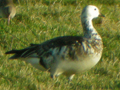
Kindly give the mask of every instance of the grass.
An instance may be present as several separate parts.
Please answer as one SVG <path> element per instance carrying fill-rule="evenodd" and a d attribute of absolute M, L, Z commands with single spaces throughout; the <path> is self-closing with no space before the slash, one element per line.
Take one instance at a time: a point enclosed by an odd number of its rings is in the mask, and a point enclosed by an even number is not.
<path fill-rule="evenodd" d="M 7 20 L 5 19 L 0 19 L 0 90 L 87 90 L 107 90 L 105 89 L 112 90 L 119 90 L 120 88 L 120 29 L 120 7 L 119 0 L 83 0 L 27 0 L 14 0 L 17 9 L 17 13 L 15 17 L 11 20 L 11 25 L 7 26 Z M 68 81 L 65 76 L 61 76 L 54 80 L 51 79 L 49 73 L 47 72 L 41 72 L 41 71 L 34 68 L 30 65 L 25 63 L 22 61 L 13 60 L 9 61 L 8 59 L 9 55 L 7 57 L 4 53 L 9 50 L 14 49 L 19 49 L 27 47 L 30 43 L 39 43 L 44 42 L 44 41 L 58 36 L 71 35 L 82 35 L 82 28 L 80 20 L 80 17 L 79 17 L 84 6 L 89 5 L 87 4 L 91 4 L 95 5 L 100 8 L 100 11 L 107 17 L 103 18 L 99 18 L 93 21 L 95 27 L 103 39 L 104 44 L 104 48 L 102 57 L 99 63 L 94 67 L 92 69 L 75 76 L 75 77 L 72 82 L 69 85 Z"/>

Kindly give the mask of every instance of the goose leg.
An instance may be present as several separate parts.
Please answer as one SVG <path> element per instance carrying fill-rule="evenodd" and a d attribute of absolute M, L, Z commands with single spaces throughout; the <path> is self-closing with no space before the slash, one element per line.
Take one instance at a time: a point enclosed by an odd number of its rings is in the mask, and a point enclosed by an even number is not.
<path fill-rule="evenodd" d="M 8 26 L 10 23 L 10 14 L 8 17 Z"/>
<path fill-rule="evenodd" d="M 76 74 L 73 74 L 68 77 L 69 82 L 72 80 L 75 75 Z"/>

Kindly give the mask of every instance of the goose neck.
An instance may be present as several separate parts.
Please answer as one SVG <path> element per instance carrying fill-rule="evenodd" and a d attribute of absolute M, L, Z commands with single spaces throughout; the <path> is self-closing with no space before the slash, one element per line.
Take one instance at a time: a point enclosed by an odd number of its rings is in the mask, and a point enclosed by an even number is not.
<path fill-rule="evenodd" d="M 93 26 L 92 19 L 88 18 L 84 18 L 84 20 L 82 17 L 81 22 L 82 20 L 82 24 L 84 35 L 85 38 L 96 38 L 101 39 L 101 38 L 98 34 L 96 30 Z"/>

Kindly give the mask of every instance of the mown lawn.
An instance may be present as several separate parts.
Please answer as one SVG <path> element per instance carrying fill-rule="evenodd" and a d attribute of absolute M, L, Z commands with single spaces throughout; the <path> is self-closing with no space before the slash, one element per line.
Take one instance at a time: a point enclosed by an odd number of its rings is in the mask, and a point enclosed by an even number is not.
<path fill-rule="evenodd" d="M 17 12 L 16 16 L 12 19 L 11 23 L 8 27 L 6 19 L 1 19 L 0 17 L 0 90 L 107 90 L 105 89 L 112 90 L 120 90 L 120 1 L 118 0 L 14 0 L 17 11 Z M 101 59 L 99 63 L 93 68 L 92 69 L 75 76 L 71 83 L 68 83 L 68 81 L 66 77 L 61 75 L 61 76 L 54 80 L 51 79 L 49 73 L 47 72 L 41 72 L 41 71 L 34 68 L 30 65 L 25 63 L 22 61 L 12 60 L 8 60 L 9 55 L 5 55 L 4 53 L 9 50 L 14 49 L 21 49 L 26 47 L 31 43 L 40 43 L 44 41 L 58 36 L 71 35 L 75 36 L 76 35 L 82 35 L 83 32 L 80 20 L 80 15 L 83 8 L 89 4 L 96 5 L 100 10 L 106 17 L 104 18 L 100 18 L 93 20 L 94 25 L 96 29 L 99 33 L 103 39 L 104 47 L 103 54 Z"/>

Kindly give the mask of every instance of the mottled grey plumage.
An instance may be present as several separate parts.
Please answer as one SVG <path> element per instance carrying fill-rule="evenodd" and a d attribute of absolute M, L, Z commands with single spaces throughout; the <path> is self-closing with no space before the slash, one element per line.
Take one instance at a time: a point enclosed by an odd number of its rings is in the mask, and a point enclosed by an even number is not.
<path fill-rule="evenodd" d="M 8 18 L 8 26 L 10 23 L 10 19 L 14 17 L 16 13 L 16 9 L 14 5 L 13 0 L 0 0 L 0 17 L 4 18 Z"/>
<path fill-rule="evenodd" d="M 98 17 L 98 15 L 100 15 L 99 11 L 97 7 L 92 5 L 87 5 L 83 10 L 81 15 L 81 19 L 83 27 L 84 35 L 83 37 L 77 36 L 64 36 L 55 38 L 47 41 L 40 44 L 32 44 L 28 47 L 24 49 L 20 50 L 12 50 L 5 53 L 8 54 L 16 54 L 8 59 L 20 59 L 25 61 L 26 62 L 30 63 L 35 67 L 43 71 L 46 70 L 47 70 L 51 73 L 51 77 L 53 77 L 63 74 L 70 78 L 68 79 L 70 80 L 72 79 L 74 75 L 87 70 L 91 68 L 95 65 L 97 64 L 97 63 L 100 59 L 102 54 L 103 46 L 102 40 L 100 36 L 95 29 L 92 24 L 92 19 Z"/>

